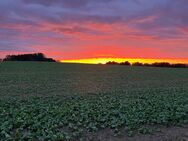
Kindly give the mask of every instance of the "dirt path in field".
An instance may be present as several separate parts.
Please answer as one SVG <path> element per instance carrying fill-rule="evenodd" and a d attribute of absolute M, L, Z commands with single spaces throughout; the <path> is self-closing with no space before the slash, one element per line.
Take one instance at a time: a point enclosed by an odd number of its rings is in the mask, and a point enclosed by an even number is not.
<path fill-rule="evenodd" d="M 174 127 L 166 128 L 162 127 L 161 126 L 160 131 L 152 133 L 154 134 L 149 134 L 145 135 L 137 133 L 132 137 L 128 137 L 127 133 L 126 132 L 122 133 L 116 137 L 114 136 L 112 131 L 108 129 L 98 132 L 97 135 L 91 136 L 93 135 L 89 135 L 86 137 L 86 141 L 188 141 L 188 124 L 187 126 L 181 127 Z"/>

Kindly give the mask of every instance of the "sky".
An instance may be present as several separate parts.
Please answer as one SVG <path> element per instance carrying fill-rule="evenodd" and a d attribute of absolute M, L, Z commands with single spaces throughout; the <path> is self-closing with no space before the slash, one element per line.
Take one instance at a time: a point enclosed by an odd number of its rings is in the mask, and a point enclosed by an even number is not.
<path fill-rule="evenodd" d="M 0 0 L 0 58 L 4 57 L 8 54 L 17 54 L 39 52 L 43 52 L 46 56 L 54 58 L 58 60 L 71 60 L 93 58 L 133 58 L 156 59 L 173 59 L 188 60 L 188 0 Z"/>

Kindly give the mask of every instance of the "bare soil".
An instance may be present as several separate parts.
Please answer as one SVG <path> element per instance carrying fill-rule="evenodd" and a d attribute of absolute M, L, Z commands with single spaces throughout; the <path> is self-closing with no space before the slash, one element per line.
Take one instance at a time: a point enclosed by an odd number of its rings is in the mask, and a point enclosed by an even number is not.
<path fill-rule="evenodd" d="M 124 131 L 119 134 L 118 136 L 114 136 L 114 134 L 112 130 L 108 129 L 103 130 L 98 132 L 98 133 L 94 135 L 90 134 L 87 134 L 84 140 L 89 141 L 188 141 L 188 125 L 181 127 L 162 127 L 158 128 L 161 130 L 151 133 L 153 134 L 146 134 L 146 135 L 138 133 L 135 133 L 133 137 L 129 137 L 127 133 L 127 132 Z"/>

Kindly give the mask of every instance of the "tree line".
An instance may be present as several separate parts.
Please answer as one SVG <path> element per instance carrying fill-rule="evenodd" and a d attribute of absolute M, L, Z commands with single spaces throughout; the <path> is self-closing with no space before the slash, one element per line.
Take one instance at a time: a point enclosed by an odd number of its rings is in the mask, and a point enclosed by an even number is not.
<path fill-rule="evenodd" d="M 107 65 L 118 65 L 133 66 L 141 66 L 156 67 L 161 67 L 176 68 L 188 68 L 188 64 L 179 63 L 173 64 L 171 64 L 167 62 L 160 62 L 150 63 L 152 64 L 146 63 L 136 62 L 131 64 L 131 63 L 127 61 L 119 63 L 114 61 L 110 61 L 105 64 Z"/>
<path fill-rule="evenodd" d="M 44 54 L 42 53 L 35 53 L 33 54 L 27 54 L 13 55 L 8 55 L 3 59 L 0 61 L 35 61 L 50 62 L 57 62 L 52 58 L 46 58 Z"/>
<path fill-rule="evenodd" d="M 46 58 L 44 54 L 42 53 L 34 53 L 32 54 L 28 54 L 12 55 L 7 55 L 4 59 L 0 59 L 0 63 L 2 61 L 34 61 L 51 62 L 57 62 L 52 58 Z M 131 64 L 129 61 L 122 62 L 120 63 L 114 61 L 110 61 L 105 64 L 107 65 L 117 65 L 134 66 L 141 66 L 158 67 L 181 68 L 188 68 L 188 64 L 179 63 L 173 64 L 171 64 L 167 62 L 160 62 L 150 63 L 152 64 L 146 63 L 136 62 Z"/>

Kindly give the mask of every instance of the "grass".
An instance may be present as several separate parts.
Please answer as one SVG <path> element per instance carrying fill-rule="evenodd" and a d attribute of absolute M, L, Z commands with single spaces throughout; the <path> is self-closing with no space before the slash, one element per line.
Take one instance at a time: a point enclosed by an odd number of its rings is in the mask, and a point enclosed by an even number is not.
<path fill-rule="evenodd" d="M 88 65 L 70 64 L 48 63 L 6 62 L 0 64 L 0 139 L 3 140 L 85 140 L 88 133 L 96 133 L 101 130 L 111 128 L 116 136 L 122 129 L 126 129 L 128 136 L 133 136 L 135 131 L 145 134 L 153 132 L 150 126 L 161 125 L 167 126 L 188 124 L 188 69 L 137 67 L 114 66 L 96 65 Z"/>

